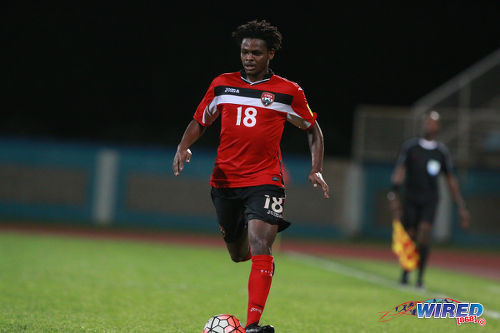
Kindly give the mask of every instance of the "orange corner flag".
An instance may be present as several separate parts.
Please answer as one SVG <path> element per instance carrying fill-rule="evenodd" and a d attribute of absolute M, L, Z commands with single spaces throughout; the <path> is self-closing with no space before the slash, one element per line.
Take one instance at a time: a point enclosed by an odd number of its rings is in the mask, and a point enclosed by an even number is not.
<path fill-rule="evenodd" d="M 403 269 L 410 271 L 414 270 L 417 266 L 419 261 L 419 254 L 415 244 L 408 234 L 399 220 L 393 220 L 392 250 L 396 255 L 399 259 L 399 262 Z"/>

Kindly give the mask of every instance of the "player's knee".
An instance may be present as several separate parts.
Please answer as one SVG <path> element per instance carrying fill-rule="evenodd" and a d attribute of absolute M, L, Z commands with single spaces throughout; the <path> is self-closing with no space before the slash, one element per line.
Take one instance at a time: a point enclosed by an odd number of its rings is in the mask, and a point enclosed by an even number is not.
<path fill-rule="evenodd" d="M 236 263 L 244 261 L 242 260 L 244 259 L 240 256 L 237 256 L 231 255 L 231 260 Z"/>
<path fill-rule="evenodd" d="M 238 254 L 230 254 L 231 260 L 236 263 L 246 261 L 246 257 Z"/>
<path fill-rule="evenodd" d="M 248 251 L 244 253 L 240 251 L 238 252 L 230 252 L 230 256 L 232 261 L 236 263 L 250 260 L 252 255 L 250 251 Z"/>
<path fill-rule="evenodd" d="M 251 240 L 250 244 L 251 250 L 254 255 L 267 255 L 271 254 L 272 242 L 270 242 L 266 239 L 258 239 L 256 238 Z"/>
<path fill-rule="evenodd" d="M 430 242 L 431 237 L 432 225 L 431 224 L 427 222 L 423 222 L 420 227 L 418 238 L 418 242 L 423 245 L 428 245 Z"/>

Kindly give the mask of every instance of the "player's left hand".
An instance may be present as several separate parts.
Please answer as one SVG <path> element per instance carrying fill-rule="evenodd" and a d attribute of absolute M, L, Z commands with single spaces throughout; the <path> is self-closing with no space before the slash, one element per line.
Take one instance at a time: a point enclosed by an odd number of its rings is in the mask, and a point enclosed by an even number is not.
<path fill-rule="evenodd" d="M 467 209 L 465 208 L 461 209 L 460 208 L 459 212 L 461 223 L 462 228 L 466 229 L 467 228 L 469 227 L 470 223 L 470 215 Z"/>
<path fill-rule="evenodd" d="M 329 187 L 327 183 L 325 182 L 321 173 L 322 172 L 317 172 L 311 171 L 308 178 L 311 183 L 312 183 L 314 187 L 318 187 L 318 185 L 322 188 L 324 196 L 324 198 L 329 198 Z"/>

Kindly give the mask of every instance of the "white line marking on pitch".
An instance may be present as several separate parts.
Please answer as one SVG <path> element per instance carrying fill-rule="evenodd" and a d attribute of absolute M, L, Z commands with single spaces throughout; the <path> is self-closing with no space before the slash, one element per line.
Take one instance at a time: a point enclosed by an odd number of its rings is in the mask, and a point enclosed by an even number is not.
<path fill-rule="evenodd" d="M 370 283 L 416 294 L 432 297 L 450 298 L 443 293 L 432 292 L 428 290 L 420 290 L 402 286 L 389 279 L 383 277 L 375 274 L 366 272 L 332 261 L 292 251 L 287 251 L 288 256 L 307 264 L 322 268 L 328 271 L 359 279 Z M 500 312 L 489 309 L 485 309 L 484 312 L 485 315 L 495 319 L 500 320 Z"/>

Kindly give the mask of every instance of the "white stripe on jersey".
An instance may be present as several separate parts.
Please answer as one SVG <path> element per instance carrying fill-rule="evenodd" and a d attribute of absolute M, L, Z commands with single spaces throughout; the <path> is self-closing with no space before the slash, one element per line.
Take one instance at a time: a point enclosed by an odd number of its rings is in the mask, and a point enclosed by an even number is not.
<path fill-rule="evenodd" d="M 255 98 L 233 95 L 224 94 L 224 95 L 215 96 L 211 103 L 205 110 L 203 116 L 203 121 L 205 124 L 205 113 L 208 113 L 208 119 L 212 118 L 217 111 L 217 106 L 221 104 L 233 104 L 251 106 L 269 109 L 274 110 L 279 112 L 283 112 L 287 113 L 287 118 L 291 123 L 300 128 L 306 128 L 310 127 L 311 123 L 303 119 L 300 115 L 295 112 L 291 106 L 283 103 L 275 102 L 268 106 L 263 105 L 259 98 Z"/>

